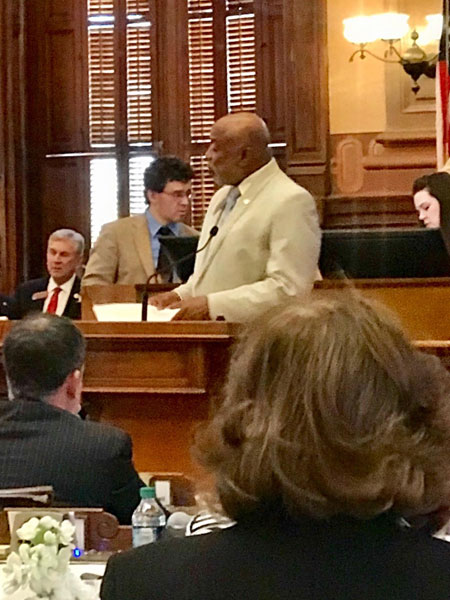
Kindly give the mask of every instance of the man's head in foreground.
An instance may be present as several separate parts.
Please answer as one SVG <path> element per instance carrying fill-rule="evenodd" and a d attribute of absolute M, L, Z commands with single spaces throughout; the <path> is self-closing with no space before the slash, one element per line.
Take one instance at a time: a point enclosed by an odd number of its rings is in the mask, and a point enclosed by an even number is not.
<path fill-rule="evenodd" d="M 66 318 L 44 313 L 36 313 L 17 323 L 6 336 L 3 347 L 3 360 L 7 377 L 8 393 L 11 400 L 40 400 L 74 414 L 79 413 L 82 387 L 82 374 L 85 357 L 85 341 L 81 332 Z"/>
<path fill-rule="evenodd" d="M 80 233 L 70 229 L 61 229 L 51 233 L 48 240 L 46 260 L 47 270 L 49 274 L 53 278 L 57 285 L 61 285 L 68 281 L 76 272 L 82 263 L 85 243 L 84 238 Z"/>
<path fill-rule="evenodd" d="M 144 172 L 144 194 L 152 215 L 162 225 L 173 222 L 181 222 L 187 213 L 191 191 L 191 180 L 194 174 L 190 166 L 175 156 L 167 156 L 154 159 Z"/>

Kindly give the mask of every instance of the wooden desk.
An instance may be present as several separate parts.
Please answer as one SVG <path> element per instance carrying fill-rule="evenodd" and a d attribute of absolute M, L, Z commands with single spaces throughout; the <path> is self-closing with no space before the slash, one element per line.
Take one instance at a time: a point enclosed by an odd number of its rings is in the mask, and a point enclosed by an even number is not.
<path fill-rule="evenodd" d="M 314 296 L 330 297 L 347 293 L 352 289 L 358 290 L 363 295 L 383 303 L 396 313 L 408 333 L 413 340 L 450 340 L 450 278 L 432 278 L 428 279 L 378 279 L 356 280 L 324 280 L 316 283 L 313 292 Z"/>

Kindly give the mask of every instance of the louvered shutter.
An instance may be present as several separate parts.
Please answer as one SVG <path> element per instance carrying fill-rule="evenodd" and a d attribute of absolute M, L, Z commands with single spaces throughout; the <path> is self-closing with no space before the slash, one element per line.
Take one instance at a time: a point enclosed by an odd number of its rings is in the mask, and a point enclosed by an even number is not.
<path fill-rule="evenodd" d="M 150 50 L 151 38 L 151 27 L 148 0 L 127 0 L 127 83 L 128 109 L 127 113 L 128 121 L 128 143 L 133 144 L 150 144 L 152 139 L 151 68 L 151 54 Z"/>
<path fill-rule="evenodd" d="M 192 192 L 191 213 L 192 225 L 196 228 L 200 229 L 210 200 L 214 193 L 215 187 L 213 180 L 209 172 L 207 162 L 205 156 L 197 155 L 191 156 L 191 166 L 194 172 L 195 176 L 192 183 Z"/>
<path fill-rule="evenodd" d="M 214 192 L 214 183 L 209 173 L 204 153 L 209 143 L 210 130 L 215 120 L 214 60 L 213 17 L 213 0 L 188 0 L 189 81 L 190 87 L 190 119 L 191 141 L 191 165 L 195 174 L 192 186 L 191 220 L 194 227 L 200 228 L 210 199 Z"/>
<path fill-rule="evenodd" d="M 199 227 L 215 188 L 208 170 L 205 152 L 208 146 L 210 130 L 217 116 L 218 94 L 215 84 L 218 78 L 226 81 L 228 111 L 256 111 L 255 39 L 254 0 L 225 0 L 225 10 L 218 10 L 219 1 L 209 0 L 188 0 L 189 27 L 190 102 L 191 148 L 191 164 L 196 175 L 193 185 L 192 219 L 194 226 Z M 219 32 L 226 45 L 226 56 L 217 53 L 217 40 L 213 36 Z M 219 14 L 223 22 L 218 22 Z"/>
<path fill-rule="evenodd" d="M 144 177 L 144 171 L 154 159 L 150 155 L 144 156 L 134 156 L 130 158 L 129 169 L 130 204 L 130 215 L 134 215 L 143 213 L 147 206 L 144 194 L 144 185 L 143 181 Z"/>
<path fill-rule="evenodd" d="M 228 112 L 245 111 L 255 112 L 256 108 L 256 87 L 255 22 L 253 14 L 227 16 L 227 65 L 228 87 Z"/>
<path fill-rule="evenodd" d="M 89 73 L 89 120 L 90 142 L 93 147 L 113 145 L 115 138 L 115 106 L 114 89 L 115 85 L 114 72 L 114 31 L 113 0 L 88 0 L 88 7 L 89 23 L 88 27 L 89 61 L 88 67 Z"/>

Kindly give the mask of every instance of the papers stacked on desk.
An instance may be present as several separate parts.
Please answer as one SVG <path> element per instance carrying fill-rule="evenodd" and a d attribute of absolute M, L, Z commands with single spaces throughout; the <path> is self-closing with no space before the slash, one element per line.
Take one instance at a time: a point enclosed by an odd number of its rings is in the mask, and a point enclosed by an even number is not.
<path fill-rule="evenodd" d="M 142 305 L 139 303 L 112 303 L 110 304 L 97 304 L 93 306 L 94 313 L 98 321 L 117 322 L 141 322 Z M 161 322 L 170 321 L 179 309 L 159 309 L 149 304 L 147 311 L 147 321 L 152 322 Z"/>

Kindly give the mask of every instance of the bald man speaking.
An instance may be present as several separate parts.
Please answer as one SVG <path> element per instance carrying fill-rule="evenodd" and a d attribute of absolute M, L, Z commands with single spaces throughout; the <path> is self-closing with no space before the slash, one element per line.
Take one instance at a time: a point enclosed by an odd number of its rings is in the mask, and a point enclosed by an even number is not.
<path fill-rule="evenodd" d="M 206 214 L 198 247 L 202 247 L 209 241 L 207 247 L 197 255 L 194 272 L 188 281 L 174 291 L 154 296 L 150 302 L 160 308 L 166 307 L 179 308 L 175 320 L 202 320 L 223 318 L 229 321 L 243 322 L 290 297 L 307 295 L 310 291 L 317 272 L 320 247 L 320 232 L 315 204 L 312 196 L 283 173 L 272 156 L 269 146 L 270 136 L 264 121 L 254 113 L 231 113 L 219 119 L 212 127 L 210 145 L 206 154 L 210 170 L 216 183 L 222 187 L 213 196 Z"/>

